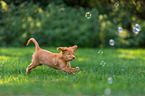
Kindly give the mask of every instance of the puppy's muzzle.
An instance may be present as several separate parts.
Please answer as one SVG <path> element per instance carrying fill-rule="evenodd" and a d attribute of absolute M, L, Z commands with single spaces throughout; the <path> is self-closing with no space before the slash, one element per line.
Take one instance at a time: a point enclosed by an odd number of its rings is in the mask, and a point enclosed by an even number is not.
<path fill-rule="evenodd" d="M 73 56 L 73 59 L 77 58 Z"/>

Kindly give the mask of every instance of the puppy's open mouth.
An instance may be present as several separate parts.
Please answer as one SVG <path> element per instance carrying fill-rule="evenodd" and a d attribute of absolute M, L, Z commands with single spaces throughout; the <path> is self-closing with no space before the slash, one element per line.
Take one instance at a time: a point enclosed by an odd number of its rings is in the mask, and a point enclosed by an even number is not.
<path fill-rule="evenodd" d="M 73 62 L 75 59 L 72 59 Z"/>
<path fill-rule="evenodd" d="M 76 59 L 69 59 L 69 61 L 74 61 Z"/>
<path fill-rule="evenodd" d="M 77 58 L 73 58 L 72 61 L 73 61 Z"/>

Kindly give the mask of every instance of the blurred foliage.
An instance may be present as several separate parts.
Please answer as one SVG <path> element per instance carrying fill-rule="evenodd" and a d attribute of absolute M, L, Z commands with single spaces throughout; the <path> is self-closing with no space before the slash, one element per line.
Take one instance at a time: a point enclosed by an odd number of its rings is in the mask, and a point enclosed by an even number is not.
<path fill-rule="evenodd" d="M 29 0 L 31 1 L 25 0 L 5 0 L 0 2 L 1 6 L 0 13 L 1 11 L 0 20 L 0 42 L 1 42 L 0 46 L 24 46 L 29 38 L 34 37 L 41 45 L 48 46 L 70 46 L 76 44 L 80 47 L 109 47 L 109 40 L 114 38 L 115 42 L 115 47 L 145 47 L 145 31 L 143 28 L 145 27 L 144 20 L 145 19 L 143 15 L 145 11 L 144 4 L 145 1 L 141 0 L 135 1 L 137 0 L 124 1 L 126 0 L 120 0 L 116 2 L 115 0 L 78 0 L 38 0 Z M 141 30 L 139 34 L 135 35 L 132 31 L 132 29 L 136 23 L 141 24 Z M 118 34 L 118 28 L 120 25 L 123 29 L 123 34 Z M 86 12 L 91 12 L 91 18 L 87 19 L 85 16 Z M 118 7 L 114 7 L 114 3 L 118 3 L 119 5 Z"/>

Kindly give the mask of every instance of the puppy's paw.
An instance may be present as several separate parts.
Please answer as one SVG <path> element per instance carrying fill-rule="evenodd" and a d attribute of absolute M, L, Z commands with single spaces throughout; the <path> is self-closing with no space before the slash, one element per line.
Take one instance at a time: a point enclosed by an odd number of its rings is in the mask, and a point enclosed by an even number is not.
<path fill-rule="evenodd" d="M 28 67 L 26 70 L 26 74 L 30 73 L 28 71 Z"/>
<path fill-rule="evenodd" d="M 79 67 L 76 67 L 76 71 L 79 71 Z"/>

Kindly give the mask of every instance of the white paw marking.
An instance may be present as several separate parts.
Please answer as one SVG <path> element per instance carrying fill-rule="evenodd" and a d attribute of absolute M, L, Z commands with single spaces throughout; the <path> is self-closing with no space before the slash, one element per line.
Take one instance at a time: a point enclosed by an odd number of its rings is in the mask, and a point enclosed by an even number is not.
<path fill-rule="evenodd" d="M 79 67 L 76 67 L 76 71 L 79 71 Z"/>
<path fill-rule="evenodd" d="M 26 72 L 28 72 L 28 68 L 27 67 Z"/>

